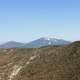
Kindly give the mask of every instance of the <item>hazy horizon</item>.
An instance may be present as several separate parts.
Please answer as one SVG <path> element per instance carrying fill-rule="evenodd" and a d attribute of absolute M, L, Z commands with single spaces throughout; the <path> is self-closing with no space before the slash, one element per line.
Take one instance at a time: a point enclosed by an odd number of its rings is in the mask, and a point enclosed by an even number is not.
<path fill-rule="evenodd" d="M 51 36 L 62 39 L 70 41 L 73 41 L 80 40 L 80 0 L 0 0 L 0 44 L 1 44 L 8 41 L 12 41 L 23 42 L 23 43 L 32 41 L 33 40 L 37 39 L 41 37 L 47 36 Z"/>
<path fill-rule="evenodd" d="M 23 42 L 14 40 L 8 40 L 4 42 L 0 43 L 0 45 L 1 45 L 5 44 L 9 42 L 9 43 L 12 42 L 16 42 L 25 44 L 28 43 L 32 42 L 36 40 L 44 38 L 45 40 L 49 40 L 46 38 L 51 38 L 58 39 L 59 41 L 59 39 L 71 42 L 75 42 L 74 41 L 66 40 L 62 38 L 60 38 L 49 36 L 40 36 L 42 37 L 38 37 L 29 41 L 25 42 L 27 41 Z"/>

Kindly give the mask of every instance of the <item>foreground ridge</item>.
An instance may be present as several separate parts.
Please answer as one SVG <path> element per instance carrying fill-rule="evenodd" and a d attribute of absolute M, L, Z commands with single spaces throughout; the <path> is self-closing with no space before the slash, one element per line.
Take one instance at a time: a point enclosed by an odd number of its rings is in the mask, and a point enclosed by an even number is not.
<path fill-rule="evenodd" d="M 80 41 L 75 41 L 77 42 L 74 42 L 68 45 L 58 46 L 48 46 L 40 48 L 22 49 L 16 49 L 18 48 L 12 49 L 0 49 L 0 80 L 79 80 L 80 78 L 80 73 L 79 75 L 80 71 Z"/>

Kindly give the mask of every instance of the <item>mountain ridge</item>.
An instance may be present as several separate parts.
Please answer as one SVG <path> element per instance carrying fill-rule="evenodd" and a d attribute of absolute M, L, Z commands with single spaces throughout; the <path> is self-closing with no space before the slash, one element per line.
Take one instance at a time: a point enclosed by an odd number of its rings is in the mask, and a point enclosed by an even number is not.
<path fill-rule="evenodd" d="M 13 41 L 9 41 L 0 45 L 0 48 L 17 48 L 23 45 L 24 45 L 24 43 Z"/>
<path fill-rule="evenodd" d="M 44 46 L 53 45 L 64 45 L 72 43 L 69 41 L 67 41 L 63 39 L 58 39 L 50 37 L 51 38 L 47 37 L 42 37 L 40 38 L 35 40 L 28 43 L 21 47 L 26 48 L 35 48 Z"/>
<path fill-rule="evenodd" d="M 9 41 L 5 43 L 0 45 L 0 48 L 36 48 L 44 46 L 53 45 L 64 45 L 72 43 L 71 42 L 66 40 L 53 38 L 54 37 L 42 37 L 40 38 L 27 43 L 23 43 L 14 41 Z"/>
<path fill-rule="evenodd" d="M 77 42 L 74 42 L 68 45 L 58 46 L 47 46 L 39 48 L 21 48 L 17 49 L 19 48 L 5 49 L 0 49 L 0 79 L 3 80 L 80 80 L 80 41 L 75 41 Z"/>

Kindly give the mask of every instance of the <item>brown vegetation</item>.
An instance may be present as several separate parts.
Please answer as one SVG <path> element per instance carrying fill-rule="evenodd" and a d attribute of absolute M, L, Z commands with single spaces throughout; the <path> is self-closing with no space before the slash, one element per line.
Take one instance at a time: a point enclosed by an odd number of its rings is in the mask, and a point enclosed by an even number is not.
<path fill-rule="evenodd" d="M 10 80 L 80 80 L 80 41 L 76 41 L 78 42 L 75 42 L 69 45 L 63 46 L 49 46 L 41 48 L 29 49 L 14 49 L 12 53 L 5 55 L 8 56 L 9 56 L 10 62 L 8 63 L 12 63 L 12 64 L 6 67 L 6 71 L 7 72 L 8 72 L 7 74 L 6 72 L 4 76 L 5 78 L 7 80 L 9 76 L 5 76 L 5 75 L 8 74 L 10 74 L 13 68 L 11 68 L 15 66 L 13 65 L 17 65 L 22 67 L 21 69 L 16 76 L 13 76 L 14 78 Z M 3 57 L 2 62 L 3 60 L 3 64 L 6 60 Z M 9 71 L 7 71 L 8 68 Z M 12 56 L 10 56 L 11 54 Z M 3 78 L 2 80 L 4 80 Z M 10 52 L 10 49 L 9 50 Z M 12 54 L 13 52 L 13 55 Z"/>

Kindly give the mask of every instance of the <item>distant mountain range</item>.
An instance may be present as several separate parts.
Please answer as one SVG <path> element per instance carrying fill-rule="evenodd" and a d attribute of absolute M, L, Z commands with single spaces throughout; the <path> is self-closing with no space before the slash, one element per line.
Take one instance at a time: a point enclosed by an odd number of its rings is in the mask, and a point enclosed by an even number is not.
<path fill-rule="evenodd" d="M 0 44 L 0 48 L 13 48 L 20 47 L 24 45 L 24 43 L 22 43 L 14 41 L 10 41 L 5 43 L 1 45 Z"/>
<path fill-rule="evenodd" d="M 1 45 L 0 44 L 0 48 L 35 48 L 44 46 L 53 45 L 63 45 L 70 44 L 72 42 L 61 39 L 59 39 L 48 37 L 42 37 L 38 39 L 30 42 L 28 43 L 23 43 L 12 41 L 7 42 Z"/>

